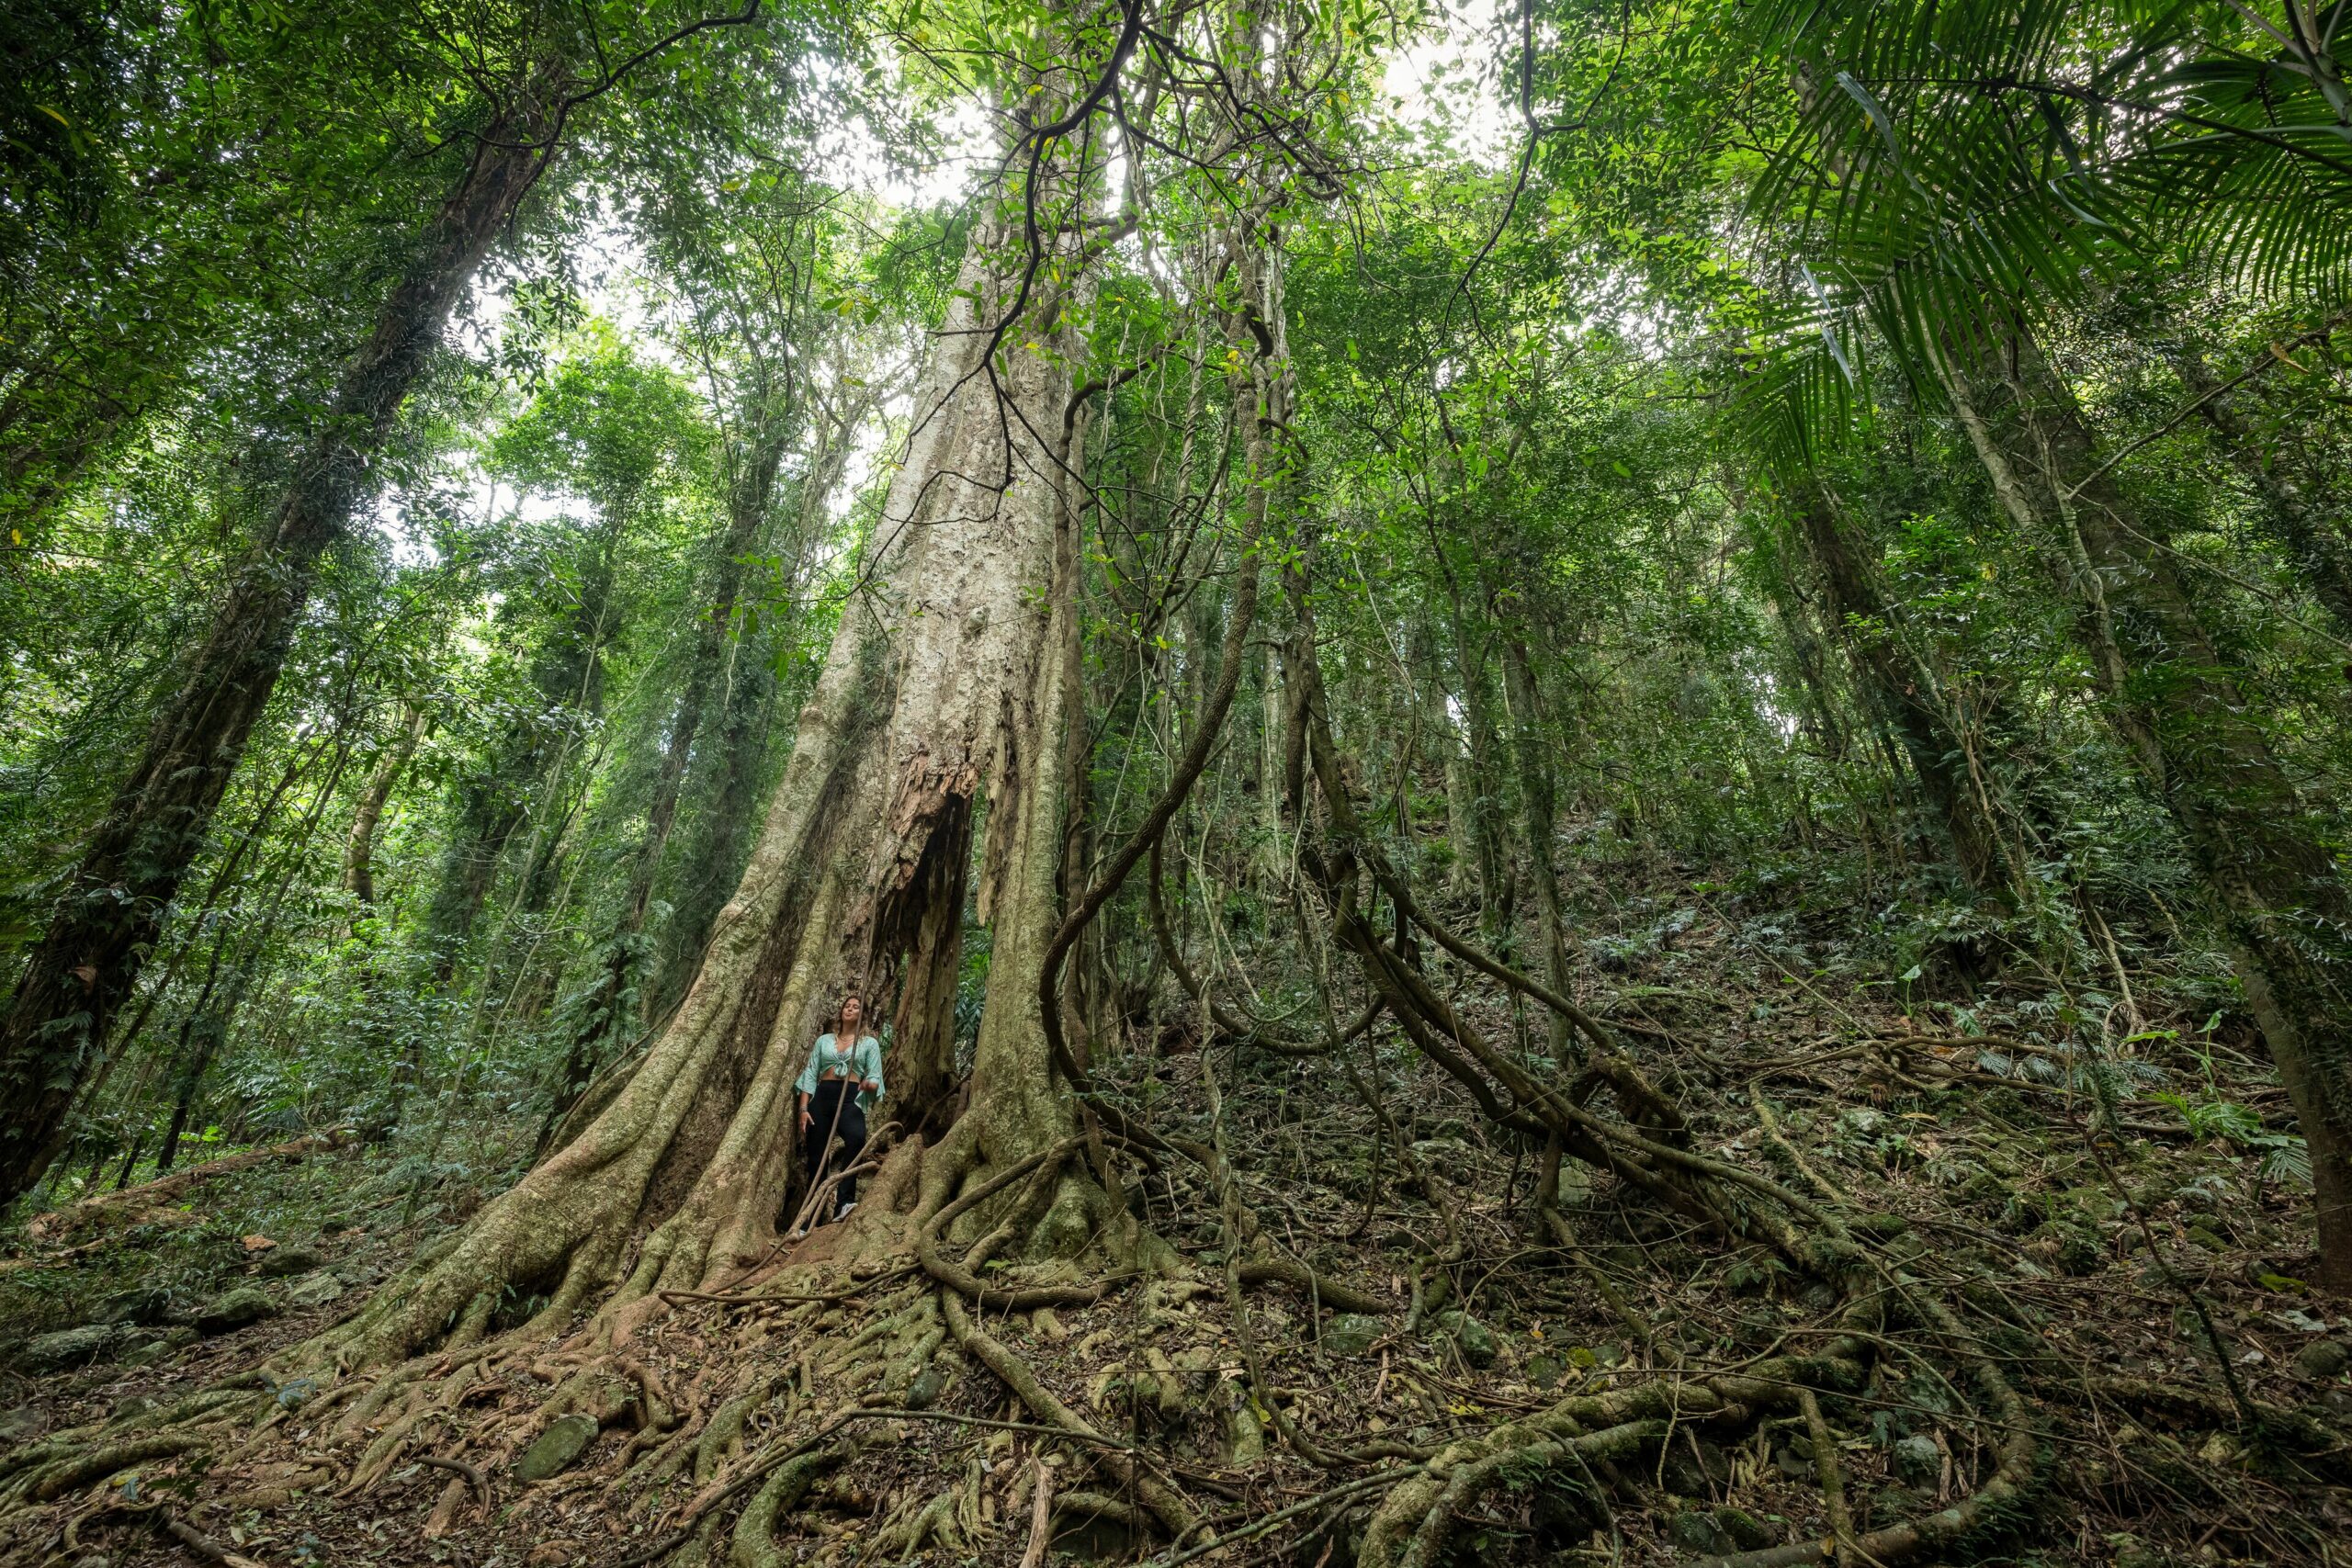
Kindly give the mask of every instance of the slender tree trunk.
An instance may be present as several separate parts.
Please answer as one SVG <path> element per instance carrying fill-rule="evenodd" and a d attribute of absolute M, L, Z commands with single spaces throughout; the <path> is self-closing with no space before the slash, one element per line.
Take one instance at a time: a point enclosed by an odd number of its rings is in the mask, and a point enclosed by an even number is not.
<path fill-rule="evenodd" d="M 355 897 L 354 932 L 373 916 L 377 897 L 373 873 L 374 842 L 384 811 L 399 778 L 403 774 L 427 728 L 427 710 L 414 700 L 403 700 L 404 721 L 398 736 L 381 753 L 365 785 L 346 840 L 343 864 L 343 886 Z"/>
<path fill-rule="evenodd" d="M 647 815 L 647 825 L 634 853 L 625 903 L 624 930 L 633 933 L 643 928 L 661 858 L 675 819 L 684 777 L 701 730 L 712 691 L 721 678 L 728 635 L 743 584 L 744 560 L 766 522 L 785 447 L 783 439 L 762 441 L 730 498 L 729 526 L 718 541 L 708 605 L 697 621 L 688 673 L 664 747 Z"/>
<path fill-rule="evenodd" d="M 14 531 L 32 539 L 49 513 L 133 421 L 136 411 L 118 399 L 83 387 L 63 390 L 54 371 L 42 370 L 25 377 L 0 410 L 0 533 Z"/>
<path fill-rule="evenodd" d="M 2261 698 L 2210 638 L 2174 559 L 2137 520 L 2129 501 L 2102 468 L 2095 439 L 2075 401 L 2028 333 L 2015 332 L 1974 375 L 1951 377 L 1952 401 L 2005 509 L 2018 527 L 2054 543 L 2109 716 L 2179 828 L 2211 896 L 2250 1008 L 2263 1031 L 2311 1152 L 2322 1280 L 2331 1290 L 2352 1292 L 2352 900 L 2312 813 L 2255 720 Z"/>
<path fill-rule="evenodd" d="M 1546 982 L 1556 994 L 1566 996 L 1574 984 L 1566 950 L 1566 931 L 1554 859 L 1557 835 L 1556 787 L 1542 724 L 1543 700 L 1527 647 L 1519 635 L 1507 631 L 1502 639 L 1511 706 L 1511 749 L 1518 779 L 1522 829 L 1529 858 L 1529 876 L 1536 897 Z M 1550 1052 L 1555 1063 L 1568 1064 L 1582 1056 L 1566 1020 L 1555 1012 L 1549 1015 Z"/>
<path fill-rule="evenodd" d="M 1467 760 L 1449 705 L 1450 695 L 1443 683 L 1444 653 L 1441 630 L 1432 623 L 1425 620 L 1413 627 L 1409 656 L 1414 667 L 1411 684 L 1417 705 L 1413 717 L 1416 754 L 1408 765 L 1418 768 L 1424 760 L 1434 763 L 1445 803 L 1443 836 L 1451 852 L 1445 886 L 1449 897 L 1468 897 L 1477 886 L 1476 849 L 1473 818 L 1476 807 L 1475 787 L 1464 764 Z"/>
<path fill-rule="evenodd" d="M 345 370 L 323 422 L 293 465 L 294 475 L 256 546 L 232 578 L 206 637 L 187 660 L 180 687 L 159 710 L 140 761 L 89 840 L 0 1024 L 0 1201 L 12 1200 L 37 1181 L 53 1148 L 52 1137 L 96 1061 L 113 1013 L 129 994 L 181 882 L 207 840 L 215 810 L 276 686 L 324 550 L 344 534 L 355 505 L 369 485 L 369 457 L 383 445 L 480 263 L 544 167 L 555 86 L 544 82 L 478 140 L 468 173 L 435 218 L 421 251 L 386 302 L 369 341 Z"/>
<path fill-rule="evenodd" d="M 647 952 L 642 937 L 662 859 L 676 818 L 682 787 L 713 689 L 721 680 L 729 628 L 743 582 L 744 560 L 766 521 L 786 443 L 781 434 L 763 433 L 732 488 L 727 525 L 715 541 L 708 604 L 695 621 L 687 674 L 667 732 L 646 814 L 646 825 L 628 858 L 629 875 L 596 991 L 572 1032 L 554 1097 L 542 1122 L 538 1142 L 543 1152 L 624 1026 L 638 1011 L 630 1005 L 639 989 Z"/>
<path fill-rule="evenodd" d="M 1259 829 L 1266 843 L 1257 861 L 1268 886 L 1281 888 L 1287 875 L 1287 837 L 1283 812 L 1283 788 L 1284 712 L 1279 660 L 1272 646 L 1261 649 L 1254 664 L 1259 694 L 1258 798 Z"/>
<path fill-rule="evenodd" d="M 1507 809 L 1501 784 L 1504 766 L 1494 717 L 1492 690 L 1458 616 L 1453 629 L 1456 656 L 1463 682 L 1464 770 L 1483 931 L 1492 936 L 1509 927 L 1516 904 L 1516 877 L 1502 827 Z"/>
<path fill-rule="evenodd" d="M 137 1011 L 131 1014 L 84 1089 L 83 1102 L 88 1104 L 103 1093 L 115 1070 L 131 1055 L 159 1003 L 171 993 L 182 965 L 192 956 L 198 938 L 209 928 L 209 917 L 225 894 L 235 894 L 226 912 L 233 914 L 243 895 L 244 858 L 258 844 L 288 792 L 326 750 L 330 742 L 322 739 L 309 751 L 289 761 L 239 836 L 232 851 L 214 868 L 202 898 L 186 924 L 187 931 L 161 976 L 151 982 Z M 62 1148 L 73 1121 L 69 1117 L 53 1134 Z M 126 1098 L 126 1103 L 135 1103 L 144 1095 L 145 1079 Z M 217 967 L 218 947 L 209 963 Z"/>
<path fill-rule="evenodd" d="M 613 614 L 613 589 L 620 545 L 634 511 L 633 498 L 617 498 L 607 506 L 605 525 L 582 562 L 579 587 L 566 621 L 534 660 L 532 682 L 545 709 L 518 715 L 502 733 L 487 766 L 459 784 L 458 820 L 424 924 L 435 989 L 449 987 L 514 836 L 530 827 L 515 909 L 540 909 L 552 892 L 568 810 L 562 810 L 571 764 L 582 734 L 601 711 L 605 650 L 619 630 Z"/>
<path fill-rule="evenodd" d="M 2213 375 L 2199 355 L 2185 349 L 2174 357 L 2186 390 L 2199 400 L 2199 412 L 2216 435 L 2227 457 L 2264 502 L 2275 540 L 2302 577 L 2309 591 L 2328 614 L 2339 637 L 2352 637 L 2352 546 L 2337 524 L 2316 513 L 2298 479 L 2274 458 L 2267 460 L 2237 400 L 2230 393 L 2217 393 Z"/>
<path fill-rule="evenodd" d="M 374 928 L 378 897 L 373 873 L 375 840 L 390 795 L 407 768 L 428 727 L 427 709 L 413 700 L 404 700 L 404 723 L 399 735 L 379 758 L 366 785 L 346 840 L 344 862 L 344 886 L 355 897 L 349 931 L 355 942 L 360 945 L 355 978 L 358 1002 L 351 1026 L 370 1056 L 390 1053 L 394 1045 L 393 1032 L 378 1005 L 379 987 L 378 934 Z M 388 1126 L 397 1122 L 405 1097 L 420 1074 L 417 1055 L 412 1052 L 395 1070 L 392 1101 L 384 1110 Z"/>
<path fill-rule="evenodd" d="M 190 1113 L 198 1086 L 208 1067 L 226 1025 L 211 1009 L 223 957 L 232 940 L 232 930 L 224 926 L 216 943 L 198 994 L 181 1021 L 174 1054 L 178 1069 L 174 1075 L 174 1111 L 156 1160 L 158 1174 L 169 1171 L 175 1163 L 177 1147 Z"/>
<path fill-rule="evenodd" d="M 179 1145 L 189 1121 L 199 1088 L 225 1034 L 228 1020 L 207 1013 L 190 1021 L 201 1021 L 200 1043 L 196 1042 L 194 1031 L 184 1032 L 180 1047 L 187 1052 L 194 1043 L 194 1049 L 179 1074 L 173 1111 L 158 1154 L 156 1168 L 158 1176 L 168 1173 L 175 1165 Z"/>
<path fill-rule="evenodd" d="M 335 761 L 289 842 L 280 854 L 276 882 L 257 928 L 243 938 L 244 949 L 224 1002 L 216 1010 L 212 1004 L 220 959 L 231 935 L 225 931 L 213 953 L 201 989 L 182 1025 L 176 1055 L 180 1065 L 173 1117 L 158 1153 L 158 1173 L 169 1170 L 175 1164 L 179 1144 L 204 1078 L 243 1007 L 282 914 L 295 875 L 308 864 L 311 841 L 336 790 L 350 754 L 347 731 L 335 747 Z"/>
<path fill-rule="evenodd" d="M 509 765 L 503 761 L 457 785 L 458 802 L 454 827 L 424 923 L 424 940 L 435 988 L 446 988 L 455 977 L 461 953 L 470 937 L 506 852 L 528 814 L 525 795 L 508 776 Z M 512 765 L 526 773 L 525 787 L 539 783 L 532 757 Z"/>
<path fill-rule="evenodd" d="M 647 990 L 646 1017 L 657 1016 L 679 998 L 690 981 L 720 909 L 740 876 L 757 809 L 759 786 L 768 753 L 778 682 L 757 649 L 740 645 L 729 650 L 723 710 L 707 797 L 684 859 L 692 879 L 680 896 L 665 938 L 660 976 Z M 782 575 L 786 584 L 797 585 L 811 552 L 823 535 L 831 502 L 844 478 L 854 435 L 870 405 L 860 400 L 845 410 L 820 438 L 783 525 L 786 535 L 778 550 L 786 563 Z"/>
<path fill-rule="evenodd" d="M 1938 676 L 1903 636 L 1902 616 L 1875 562 L 1838 514 L 1836 501 L 1817 480 L 1802 483 L 1792 500 L 1802 539 L 1828 597 L 1841 640 L 1901 743 L 1905 757 L 1951 848 L 1953 863 L 1969 887 L 1980 893 L 2005 889 L 2004 853 L 2000 831 L 1966 766 L 1964 739 L 1957 733 Z"/>
<path fill-rule="evenodd" d="M 755 648 L 731 649 L 718 729 L 710 755 L 707 783 L 699 783 L 695 825 L 681 862 L 684 882 L 675 897 L 676 908 L 663 937 L 661 973 L 647 993 L 647 1017 L 658 1016 L 674 1003 L 691 980 L 715 921 L 739 879 L 758 814 L 760 790 L 775 723 L 780 686 L 771 667 Z"/>
<path fill-rule="evenodd" d="M 1456 897 L 1477 896 L 1483 881 L 1476 817 L 1479 807 L 1478 791 L 1472 762 L 1451 721 L 1442 734 L 1444 783 L 1448 815 L 1448 836 L 1455 855 L 1448 878 L 1448 894 Z"/>
<path fill-rule="evenodd" d="M 1771 573 L 1772 603 L 1810 708 L 1801 723 L 1812 731 L 1822 758 L 1834 763 L 1845 760 L 1849 742 L 1831 682 L 1821 636 L 1812 605 L 1779 561 Z"/>

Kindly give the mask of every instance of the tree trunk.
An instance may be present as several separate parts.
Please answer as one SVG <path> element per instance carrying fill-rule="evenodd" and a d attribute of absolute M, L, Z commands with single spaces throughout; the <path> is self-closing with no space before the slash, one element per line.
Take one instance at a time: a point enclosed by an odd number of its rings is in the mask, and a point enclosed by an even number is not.
<path fill-rule="evenodd" d="M 1283 886 L 1288 863 L 1283 795 L 1284 710 L 1279 660 L 1272 645 L 1261 649 L 1252 663 L 1258 683 L 1258 829 L 1266 842 L 1256 862 L 1265 886 L 1277 888 Z"/>
<path fill-rule="evenodd" d="M 423 938 L 435 988 L 446 987 L 455 976 L 462 949 L 469 941 L 505 852 L 527 816 L 525 797 L 506 776 L 510 766 L 503 760 L 481 774 L 462 780 L 458 786 L 458 804 L 448 845 L 442 856 L 439 876 L 425 912 Z M 537 783 L 534 768 L 526 784 Z"/>
<path fill-rule="evenodd" d="M 2186 389 L 2199 400 L 2199 412 L 2214 432 L 2229 459 L 2265 503 L 2274 539 L 2302 577 L 2309 591 L 2328 614 L 2339 637 L 2352 637 L 2352 547 L 2337 525 L 2315 513 L 2301 484 L 2274 459 L 2266 461 L 2254 433 L 2233 394 L 2220 392 L 2211 371 L 2199 355 L 2185 349 L 2174 357 Z"/>
<path fill-rule="evenodd" d="M 2054 543 L 2109 716 L 2178 827 L 2212 900 L 2250 1008 L 2262 1029 L 2309 1147 L 2315 1191 L 2321 1282 L 2333 1291 L 2352 1292 L 2352 1002 L 2345 976 L 2352 972 L 2352 903 L 2312 813 L 2254 719 L 2261 696 L 2211 642 L 2172 558 L 2138 524 L 2129 500 L 2102 470 L 2095 440 L 2074 399 L 2027 333 L 2014 332 L 1973 375 L 1951 377 L 1952 402 L 2006 511 L 2018 527 Z"/>
<path fill-rule="evenodd" d="M 350 755 L 347 728 L 335 749 L 335 761 L 280 859 L 276 883 L 256 929 L 244 939 L 244 950 L 224 1001 L 216 1009 L 211 1005 L 221 956 L 232 933 L 225 930 L 212 954 L 203 986 L 181 1028 L 177 1055 L 180 1065 L 173 1117 L 158 1154 L 158 1174 L 170 1170 L 176 1161 L 179 1144 L 205 1077 L 249 995 L 280 918 L 295 876 L 308 864 L 310 843 L 334 796 Z"/>
<path fill-rule="evenodd" d="M 1529 858 L 1529 875 L 1536 897 L 1547 985 L 1557 994 L 1566 996 L 1574 984 L 1566 952 L 1566 935 L 1554 858 L 1557 835 L 1556 787 L 1541 725 L 1542 697 L 1525 643 L 1515 632 L 1507 632 L 1502 638 L 1511 709 L 1511 749 L 1520 788 L 1521 824 Z M 1563 1066 L 1582 1059 L 1567 1021 L 1554 1011 L 1548 1016 L 1551 1059 Z"/>
<path fill-rule="evenodd" d="M 1035 1019 L 1035 981 L 1053 927 L 1063 718 L 1058 661 L 1043 657 L 1069 608 L 1072 545 L 1061 453 L 1043 449 L 1032 432 L 1064 430 L 1072 359 L 1058 294 L 1036 289 L 988 369 L 982 360 L 1016 288 L 1019 230 L 998 219 L 975 235 L 918 397 L 912 436 L 848 604 L 751 863 L 676 1012 L 613 1100 L 581 1134 L 480 1213 L 450 1253 L 385 1292 L 324 1347 L 348 1361 L 397 1359 L 454 1333 L 459 1341 L 481 1335 L 503 1290 L 552 1292 L 533 1326 L 551 1328 L 608 1290 L 608 1326 L 659 1288 L 704 1288 L 769 1252 L 796 1146 L 792 1089 L 822 1018 L 847 986 L 938 998 L 944 945 L 920 941 L 933 908 L 961 905 L 966 858 L 957 848 L 976 796 L 986 793 L 989 823 L 978 900 L 995 927 L 992 980 L 967 1112 L 927 1162 L 926 1190 L 955 1183 L 973 1162 L 1017 1159 L 1066 1126 L 1071 1111 L 1050 1081 Z M 924 1080 L 933 1032 L 908 1029 L 893 1041 L 886 1115 L 898 1116 L 898 1085 Z"/>
<path fill-rule="evenodd" d="M 585 724 L 601 711 L 605 649 L 619 631 L 612 615 L 614 581 L 621 540 L 635 509 L 628 497 L 608 503 L 604 527 L 582 562 L 579 587 L 558 630 L 533 658 L 532 683 L 545 708 L 516 715 L 500 736 L 489 763 L 459 783 L 458 819 L 426 915 L 424 939 L 436 990 L 449 987 L 514 836 L 531 825 L 516 908 L 538 909 L 551 893 L 566 814 L 559 810 L 570 761 Z"/>
<path fill-rule="evenodd" d="M 1516 877 L 1502 829 L 1505 808 L 1501 784 L 1502 771 L 1488 679 L 1457 615 L 1454 629 L 1455 652 L 1463 682 L 1464 731 L 1472 840 L 1475 850 L 1482 931 L 1492 936 L 1509 927 L 1516 905 Z"/>
<path fill-rule="evenodd" d="M 717 542 L 708 608 L 697 618 L 689 670 L 664 746 L 643 833 L 634 852 L 623 917 L 623 930 L 631 934 L 643 929 L 660 861 L 675 819 L 683 783 L 714 686 L 721 677 L 726 644 L 744 577 L 744 559 L 765 523 L 785 445 L 781 439 L 763 440 L 730 495 L 729 525 Z"/>
<path fill-rule="evenodd" d="M 1809 711 L 1801 719 L 1801 728 L 1811 731 L 1820 757 L 1833 764 L 1844 761 L 1849 742 L 1840 717 L 1814 607 L 1791 576 L 1784 555 L 1774 561 L 1770 578 L 1772 604 L 1807 700 Z"/>
<path fill-rule="evenodd" d="M 664 941 L 661 974 L 647 994 L 647 1018 L 658 1016 L 678 998 L 693 977 L 713 925 L 742 870 L 773 723 L 777 681 L 770 667 L 740 644 L 733 651 L 714 758 L 715 776 L 684 862 L 694 879 L 680 895 Z M 841 412 L 814 451 L 785 526 L 788 534 L 779 551 L 788 564 L 782 577 L 795 585 L 824 528 L 826 513 L 846 471 L 854 439 L 869 404 L 858 401 Z"/>
<path fill-rule="evenodd" d="M 13 532 L 33 540 L 49 513 L 136 418 L 132 405 L 45 369 L 26 374 L 0 409 L 0 532 Z"/>
<path fill-rule="evenodd" d="M 1410 685 L 1415 705 L 1411 722 L 1416 749 L 1406 765 L 1417 772 L 1425 761 L 1433 764 L 1445 804 L 1443 837 L 1450 852 L 1445 887 L 1448 897 L 1469 897 L 1477 886 L 1476 848 L 1473 819 L 1476 805 L 1475 789 L 1464 764 L 1466 759 L 1443 679 L 1444 653 L 1442 635 L 1433 621 L 1425 620 L 1413 626 L 1408 655 L 1414 671 Z"/>
<path fill-rule="evenodd" d="M 662 859 L 676 817 L 684 780 L 711 694 L 722 673 L 728 634 L 741 589 L 745 558 L 766 519 L 786 442 L 782 433 L 763 432 L 731 490 L 727 525 L 715 541 L 709 604 L 695 620 L 686 678 L 668 728 L 646 814 L 645 827 L 628 858 L 629 875 L 594 995 L 585 1006 L 573 1030 L 556 1089 L 539 1130 L 538 1146 L 543 1151 L 627 1021 L 633 1018 L 648 951 L 642 937 Z"/>
<path fill-rule="evenodd" d="M 1455 898 L 1477 896 L 1483 880 L 1476 818 L 1479 809 L 1478 792 L 1471 761 L 1450 721 L 1443 734 L 1443 779 L 1447 804 L 1448 837 L 1455 856 L 1448 874 L 1447 892 Z"/>
<path fill-rule="evenodd" d="M 294 475 L 256 546 L 235 573 L 216 609 L 210 631 L 187 662 L 181 685 L 157 713 L 141 760 L 86 845 L 40 942 L 24 969 L 0 1032 L 0 1201 L 11 1201 L 36 1182 L 53 1152 L 55 1134 L 100 1053 L 113 1012 L 129 994 L 181 881 L 205 843 L 215 810 L 277 683 L 324 550 L 344 534 L 354 506 L 370 484 L 369 458 L 383 444 L 477 266 L 545 165 L 556 85 L 543 82 L 479 138 L 469 171 L 435 217 L 421 251 L 386 302 L 368 342 L 345 371 L 325 420 L 293 465 Z"/>
<path fill-rule="evenodd" d="M 678 863 L 683 883 L 673 886 L 674 911 L 662 935 L 660 973 L 647 993 L 646 1018 L 660 1017 L 680 998 L 691 981 L 716 919 L 741 876 L 752 831 L 759 816 L 760 795 L 778 714 L 780 690 L 774 671 L 754 647 L 740 646 L 730 651 L 718 732 L 708 751 L 707 769 L 694 781 L 697 803 L 686 847 Z"/>
<path fill-rule="evenodd" d="M 355 897 L 354 932 L 373 916 L 377 897 L 373 874 L 374 840 L 391 792 L 414 754 L 425 730 L 428 711 L 421 705 L 409 699 L 403 703 L 404 722 L 399 736 L 380 755 L 366 784 L 347 838 L 343 863 L 344 887 Z"/>
<path fill-rule="evenodd" d="M 1989 806 L 1965 763 L 1965 740 L 1957 733 L 1937 674 L 1904 637 L 1900 615 L 1874 560 L 1866 558 L 1852 532 L 1838 516 L 1835 500 L 1817 479 L 1803 483 L 1792 500 L 1806 552 L 1823 582 L 1841 640 L 1901 742 L 1905 757 L 1948 839 L 1955 865 L 1968 886 L 1978 893 L 2002 891 L 2005 886 L 2003 841 Z"/>

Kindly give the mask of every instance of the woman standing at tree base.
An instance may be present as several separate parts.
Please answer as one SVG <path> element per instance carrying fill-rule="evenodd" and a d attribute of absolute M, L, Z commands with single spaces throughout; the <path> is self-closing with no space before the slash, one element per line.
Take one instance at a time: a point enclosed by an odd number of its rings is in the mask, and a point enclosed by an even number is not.
<path fill-rule="evenodd" d="M 866 1143 L 866 1113 L 882 1095 L 882 1048 L 877 1037 L 857 1032 L 862 1018 L 862 998 L 853 991 L 842 998 L 834 1029 L 816 1039 L 808 1066 L 796 1082 L 799 1109 L 799 1126 L 808 1182 L 812 1190 L 821 1182 L 838 1139 L 838 1166 L 853 1169 Z M 844 1176 L 826 1206 L 826 1223 L 845 1216 L 855 1205 L 855 1176 Z"/>

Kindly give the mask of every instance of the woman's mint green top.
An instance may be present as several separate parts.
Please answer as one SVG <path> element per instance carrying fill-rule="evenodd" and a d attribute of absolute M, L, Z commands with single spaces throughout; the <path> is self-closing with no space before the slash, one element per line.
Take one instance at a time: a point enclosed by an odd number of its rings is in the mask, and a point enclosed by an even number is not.
<path fill-rule="evenodd" d="M 870 1111 L 882 1093 L 882 1048 L 879 1040 L 871 1035 L 863 1036 L 853 1044 L 842 1044 L 831 1031 L 818 1037 L 808 1062 L 795 1086 L 799 1093 L 813 1095 L 821 1077 L 842 1077 L 876 1086 L 870 1090 L 861 1089 L 857 1100 L 861 1110 Z"/>

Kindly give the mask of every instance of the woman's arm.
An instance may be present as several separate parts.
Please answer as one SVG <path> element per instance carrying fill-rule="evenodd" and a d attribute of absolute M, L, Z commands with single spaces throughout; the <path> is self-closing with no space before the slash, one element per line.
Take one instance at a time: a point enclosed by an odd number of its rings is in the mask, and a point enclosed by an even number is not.
<path fill-rule="evenodd" d="M 830 1036 L 820 1035 L 810 1050 L 808 1060 L 795 1085 L 799 1103 L 799 1126 L 804 1133 L 808 1129 L 812 1121 L 809 1103 L 816 1088 L 819 1059 L 824 1040 Z"/>

